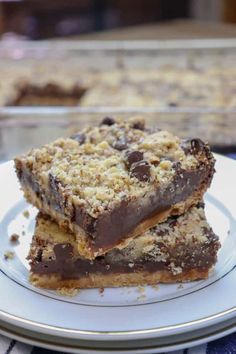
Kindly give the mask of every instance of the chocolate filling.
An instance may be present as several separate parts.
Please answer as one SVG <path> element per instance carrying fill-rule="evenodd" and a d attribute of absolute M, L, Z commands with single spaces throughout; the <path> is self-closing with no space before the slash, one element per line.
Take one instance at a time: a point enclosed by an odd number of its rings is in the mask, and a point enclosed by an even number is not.
<path fill-rule="evenodd" d="M 110 274 L 121 273 L 155 272 L 161 270 L 171 271 L 170 263 L 174 261 L 175 267 L 181 267 L 182 271 L 187 271 L 191 269 L 195 269 L 208 270 L 215 264 L 219 247 L 218 237 L 213 232 L 208 230 L 209 241 L 203 244 L 194 244 L 190 245 L 180 244 L 170 249 L 166 248 L 164 243 L 158 244 L 159 248 L 165 248 L 165 251 L 168 256 L 166 261 L 156 261 L 155 258 L 143 254 L 141 257 L 134 260 L 129 260 L 127 256 L 123 254 L 123 250 L 114 250 L 103 256 L 98 257 L 92 261 L 76 257 L 73 253 L 73 247 L 70 243 L 56 244 L 54 248 L 55 259 L 44 261 L 37 258 L 31 260 L 31 272 L 37 274 L 57 274 L 63 279 L 72 279 L 87 276 L 91 273 Z"/>
<path fill-rule="evenodd" d="M 184 201 L 205 184 L 207 186 L 210 184 L 214 171 L 213 163 L 206 166 L 200 162 L 198 170 L 190 171 L 183 170 L 177 166 L 176 169 L 176 174 L 173 180 L 170 184 L 167 189 L 163 190 L 157 189 L 156 193 L 146 198 L 145 203 L 143 203 L 144 199 L 131 201 L 121 201 L 120 205 L 113 210 L 105 213 L 96 219 L 87 214 L 85 210 L 75 205 L 70 215 L 68 215 L 67 200 L 65 194 L 64 196 L 59 192 L 60 184 L 51 178 L 49 180 L 49 193 L 45 194 L 40 190 L 40 186 L 34 178 L 31 172 L 18 165 L 17 170 L 18 177 L 23 185 L 28 186 L 34 191 L 36 195 L 42 202 L 46 202 L 49 206 L 58 212 L 66 215 L 70 220 L 80 226 L 90 237 L 90 245 L 93 250 L 114 245 L 119 241 L 123 239 L 138 225 L 146 219 L 156 215 L 168 209 L 172 206 L 179 202 Z"/>

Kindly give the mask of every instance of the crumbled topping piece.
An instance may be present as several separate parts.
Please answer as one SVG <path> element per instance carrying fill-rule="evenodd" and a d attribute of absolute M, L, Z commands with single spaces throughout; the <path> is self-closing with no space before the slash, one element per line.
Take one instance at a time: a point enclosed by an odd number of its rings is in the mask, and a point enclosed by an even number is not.
<path fill-rule="evenodd" d="M 10 242 L 14 244 L 19 242 L 19 235 L 15 233 L 13 233 L 10 238 Z"/>
<path fill-rule="evenodd" d="M 5 260 L 9 260 L 13 259 L 15 255 L 14 252 L 10 251 L 6 251 L 4 254 L 4 258 Z"/>
<path fill-rule="evenodd" d="M 23 212 L 23 216 L 26 218 L 29 218 L 30 216 L 30 214 L 28 210 L 26 210 Z"/>
<path fill-rule="evenodd" d="M 182 273 L 182 271 L 183 271 L 181 267 L 177 266 L 175 266 L 175 265 L 172 261 L 169 266 L 169 268 L 173 275 L 177 275 Z"/>

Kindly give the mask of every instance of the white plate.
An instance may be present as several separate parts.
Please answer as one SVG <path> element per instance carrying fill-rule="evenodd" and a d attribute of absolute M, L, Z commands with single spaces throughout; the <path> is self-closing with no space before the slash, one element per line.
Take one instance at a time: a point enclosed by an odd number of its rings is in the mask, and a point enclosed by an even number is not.
<path fill-rule="evenodd" d="M 133 288 L 107 289 L 101 294 L 97 289 L 80 291 L 76 297 L 70 298 L 61 296 L 52 291 L 40 290 L 31 286 L 27 280 L 28 272 L 28 266 L 25 260 L 32 234 L 36 210 L 27 205 L 19 188 L 12 162 L 0 165 L 0 194 L 1 198 L 0 213 L 0 233 L 2 240 L 0 247 L 0 285 L 2 289 L 0 299 L 0 319 L 6 323 L 39 333 L 68 339 L 104 341 L 115 340 L 123 341 L 138 340 L 150 338 L 161 338 L 172 335 L 177 335 L 205 328 L 233 318 L 236 313 L 236 299 L 235 295 L 236 287 L 236 225 L 235 218 L 236 214 L 235 197 L 236 165 L 235 161 L 217 155 L 216 172 L 213 183 L 206 197 L 206 209 L 208 219 L 214 230 L 220 237 L 222 247 L 216 268 L 208 280 L 184 284 L 182 288 L 175 284 L 171 285 L 159 285 L 158 289 L 151 287 L 145 287 L 145 289 Z M 9 241 L 11 233 L 21 233 L 23 229 L 26 234 L 20 237 L 20 244 L 14 247 L 15 255 L 14 260 L 4 261 L 4 252 L 13 248 Z M 27 209 L 31 213 L 29 218 L 24 217 L 22 212 Z"/>
<path fill-rule="evenodd" d="M 235 321 L 230 320 L 220 325 L 209 326 L 207 329 L 194 331 L 187 334 L 185 333 L 181 335 L 160 338 L 143 341 L 126 341 L 123 348 L 118 342 L 105 342 L 92 341 L 87 342 L 80 340 L 73 340 L 64 338 L 60 341 L 58 341 L 58 337 L 44 335 L 15 327 L 11 324 L 7 328 L 4 323 L 0 323 L 0 334 L 4 335 L 27 344 L 41 347 L 62 352 L 85 354 L 119 353 L 120 354 L 146 354 L 161 353 L 169 351 L 176 351 L 172 354 L 177 354 L 176 350 L 184 349 L 203 344 L 207 341 L 212 341 L 232 333 L 235 332 L 236 326 Z"/>

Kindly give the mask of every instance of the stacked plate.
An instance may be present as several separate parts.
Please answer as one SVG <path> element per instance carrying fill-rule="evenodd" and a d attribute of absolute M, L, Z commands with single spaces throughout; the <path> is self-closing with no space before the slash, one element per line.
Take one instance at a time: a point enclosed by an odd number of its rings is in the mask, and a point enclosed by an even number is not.
<path fill-rule="evenodd" d="M 151 287 L 107 289 L 103 291 L 95 289 L 80 291 L 75 297 L 67 297 L 52 291 L 41 290 L 33 287 L 28 281 L 28 266 L 26 257 L 34 226 L 34 221 L 37 211 L 26 204 L 16 178 L 12 162 L 0 165 L 0 232 L 1 236 L 0 253 L 0 285 L 1 289 L 0 302 L 0 332 L 13 338 L 40 346 L 73 353 L 100 353 L 108 352 L 131 353 L 155 353 L 188 347 L 214 339 L 234 331 L 236 320 L 236 219 L 236 189 L 235 185 L 236 175 L 236 165 L 235 161 L 217 155 L 216 173 L 211 187 L 205 199 L 207 218 L 215 233 L 219 235 L 222 246 L 215 270 L 207 280 L 180 285 L 176 284 Z M 19 242 L 13 245 L 9 240 L 13 233 L 20 235 Z M 14 258 L 6 260 L 4 256 L 9 251 L 14 253 Z"/>

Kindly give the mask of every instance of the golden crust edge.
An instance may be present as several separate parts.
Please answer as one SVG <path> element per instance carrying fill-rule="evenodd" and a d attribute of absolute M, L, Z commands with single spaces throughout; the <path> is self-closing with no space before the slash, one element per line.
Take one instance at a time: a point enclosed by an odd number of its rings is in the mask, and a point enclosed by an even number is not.
<path fill-rule="evenodd" d="M 160 270 L 152 273 L 146 272 L 115 274 L 106 274 L 96 273 L 83 276 L 78 279 L 61 279 L 59 275 L 54 274 L 46 275 L 42 275 L 30 273 L 30 282 L 36 287 L 54 290 L 57 290 L 61 288 L 72 289 L 104 288 L 113 287 L 120 287 L 154 285 L 160 283 L 173 283 L 194 281 L 208 278 L 210 269 L 196 269 L 187 270 L 175 275 L 165 270 Z"/>

